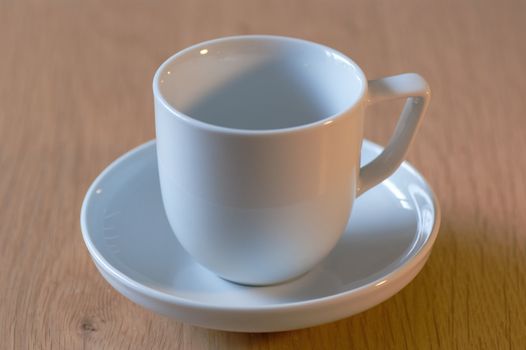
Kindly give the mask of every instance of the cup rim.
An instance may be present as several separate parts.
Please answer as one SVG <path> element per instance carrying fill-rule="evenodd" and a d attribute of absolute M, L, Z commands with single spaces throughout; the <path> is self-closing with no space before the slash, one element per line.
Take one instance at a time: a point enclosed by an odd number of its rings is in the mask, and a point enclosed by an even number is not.
<path fill-rule="evenodd" d="M 349 114 L 364 98 L 367 87 L 367 80 L 361 68 L 351 58 L 337 50 L 322 44 L 303 39 L 291 37 L 272 35 L 238 35 L 236 36 L 228 36 L 205 41 L 195 44 L 177 52 L 164 61 L 157 69 L 153 78 L 153 90 L 154 98 L 158 100 L 162 105 L 176 117 L 194 127 L 207 131 L 225 134 L 248 135 L 266 135 L 296 132 L 310 130 L 318 127 L 327 126 Z M 246 39 L 299 43 L 305 45 L 313 46 L 331 53 L 338 56 L 352 67 L 362 83 L 356 100 L 345 108 L 336 113 L 320 119 L 316 121 L 290 127 L 271 129 L 257 129 L 259 130 L 235 128 L 217 125 L 197 119 L 186 114 L 168 102 L 160 91 L 159 83 L 161 75 L 173 62 L 192 51 L 200 51 L 205 46 L 214 45 L 226 42 L 248 40 Z"/>

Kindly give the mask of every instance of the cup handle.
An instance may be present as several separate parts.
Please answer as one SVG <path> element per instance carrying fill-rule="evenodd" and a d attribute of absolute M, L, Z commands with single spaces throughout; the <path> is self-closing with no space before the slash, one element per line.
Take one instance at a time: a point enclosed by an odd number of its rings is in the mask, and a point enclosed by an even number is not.
<path fill-rule="evenodd" d="M 387 146 L 379 156 L 365 166 L 361 167 L 360 172 L 357 193 L 357 197 L 381 182 L 392 174 L 401 164 L 405 156 L 428 106 L 431 96 L 431 92 L 427 83 L 424 78 L 415 73 L 407 73 L 368 81 L 368 104 L 372 104 L 377 102 L 399 98 L 407 98 L 407 99 L 392 136 Z"/>

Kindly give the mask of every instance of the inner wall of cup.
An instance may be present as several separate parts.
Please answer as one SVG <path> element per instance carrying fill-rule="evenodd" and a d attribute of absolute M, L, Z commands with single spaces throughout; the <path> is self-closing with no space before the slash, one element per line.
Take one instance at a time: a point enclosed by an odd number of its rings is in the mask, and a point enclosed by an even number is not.
<path fill-rule="evenodd" d="M 352 106 L 361 96 L 365 82 L 353 63 L 339 53 L 319 45 L 297 40 L 289 40 L 254 38 L 218 41 L 198 46 L 177 55 L 164 65 L 158 79 L 160 93 L 172 107 L 190 117 L 209 124 L 236 129 L 257 130 L 267 130 L 287 128 L 313 123 L 340 113 Z"/>

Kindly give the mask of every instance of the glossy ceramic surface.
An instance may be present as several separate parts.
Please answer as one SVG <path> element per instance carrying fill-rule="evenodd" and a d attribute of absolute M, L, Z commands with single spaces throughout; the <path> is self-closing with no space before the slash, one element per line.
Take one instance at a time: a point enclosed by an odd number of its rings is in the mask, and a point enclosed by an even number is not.
<path fill-rule="evenodd" d="M 382 181 L 398 168 L 412 140 L 429 100 L 429 89 L 423 78 L 415 74 L 406 74 L 372 81 L 368 84 L 362 71 L 350 58 L 328 47 L 299 39 L 270 36 L 239 36 L 208 41 L 181 51 L 163 63 L 156 73 L 153 84 L 155 107 L 157 146 L 161 191 L 167 218 L 181 245 L 199 262 L 225 279 L 249 285 L 264 285 L 278 283 L 301 275 L 325 258 L 335 246 L 344 230 L 356 196 Z M 367 167 L 360 169 L 360 149 L 363 137 L 364 110 L 367 104 L 389 98 L 408 98 L 391 142 L 381 156 Z"/>
<path fill-rule="evenodd" d="M 412 280 L 423 266 L 429 255 L 437 235 L 440 217 L 438 204 L 432 191 L 418 172 L 405 162 L 391 177 L 358 198 L 347 228 L 332 253 L 307 274 L 284 284 L 262 287 L 248 287 L 225 281 L 196 263 L 181 246 L 173 234 L 163 209 L 157 169 L 156 145 L 153 141 L 139 147 L 124 155 L 102 172 L 89 189 L 82 207 L 81 224 L 84 239 L 92 258 L 103 277 L 118 291 L 134 302 L 154 311 L 199 326 L 232 331 L 251 332 L 281 331 L 311 326 L 344 318 L 371 307 L 392 296 Z M 383 149 L 365 140 L 362 149 L 362 163 L 368 162 L 380 153 Z"/>

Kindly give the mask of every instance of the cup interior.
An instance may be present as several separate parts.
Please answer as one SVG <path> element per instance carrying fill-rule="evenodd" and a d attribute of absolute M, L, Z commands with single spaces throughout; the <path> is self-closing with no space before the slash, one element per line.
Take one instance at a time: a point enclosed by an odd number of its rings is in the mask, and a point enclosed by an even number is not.
<path fill-rule="evenodd" d="M 363 95 L 366 85 L 364 75 L 354 62 L 342 54 L 325 46 L 297 39 L 267 36 L 245 36 L 214 40 L 193 46 L 173 56 L 160 67 L 154 79 L 154 89 L 159 97 L 174 110 L 198 121 L 227 128 L 250 130 L 269 130 L 289 128 L 319 122 L 340 114 L 354 105 Z"/>

